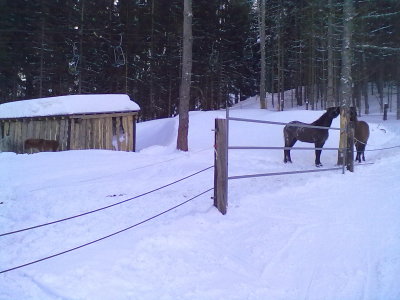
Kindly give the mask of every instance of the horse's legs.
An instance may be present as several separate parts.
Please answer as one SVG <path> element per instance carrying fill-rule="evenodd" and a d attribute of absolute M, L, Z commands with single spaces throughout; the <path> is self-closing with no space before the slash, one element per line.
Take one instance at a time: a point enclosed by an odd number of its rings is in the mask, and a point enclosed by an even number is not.
<path fill-rule="evenodd" d="M 357 151 L 357 152 L 356 156 L 355 161 L 358 161 L 360 164 L 361 160 L 361 151 Z"/>
<path fill-rule="evenodd" d="M 320 158 L 322 150 L 321 149 L 319 150 L 315 150 L 315 163 L 316 167 L 321 167 L 322 165 L 321 160 L 320 162 Z M 315 148 L 322 148 L 324 144 L 325 143 L 315 143 Z"/>
<path fill-rule="evenodd" d="M 290 162 L 291 164 L 292 162 L 290 153 L 290 149 L 285 149 L 284 152 L 284 163 Z M 285 147 L 289 147 L 292 148 L 297 141 L 294 137 L 290 142 L 286 137 L 285 139 Z"/>
<path fill-rule="evenodd" d="M 362 156 L 362 160 L 365 161 L 365 157 L 364 153 L 366 146 L 365 142 L 362 147 L 362 154 L 361 152 Z"/>
<path fill-rule="evenodd" d="M 359 162 L 360 164 L 361 162 L 361 158 L 364 162 L 365 160 L 364 152 L 365 148 L 365 144 L 364 143 L 360 144 L 362 143 L 358 144 L 356 144 L 356 148 L 357 152 L 356 158 L 355 160 Z"/>

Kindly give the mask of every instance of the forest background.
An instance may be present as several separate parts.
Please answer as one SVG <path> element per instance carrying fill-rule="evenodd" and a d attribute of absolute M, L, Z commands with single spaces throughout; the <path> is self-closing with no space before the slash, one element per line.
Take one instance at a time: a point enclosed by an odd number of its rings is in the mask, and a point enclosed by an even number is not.
<path fill-rule="evenodd" d="M 141 106 L 141 121 L 178 115 L 182 54 L 183 0 L 139 0 L 133 1 L 119 0 L 0 0 L 0 103 L 20 100 L 72 94 L 126 93 Z M 275 93 L 272 109 L 284 110 L 284 90 L 293 89 L 291 105 L 314 109 L 325 108 L 327 104 L 327 88 L 329 76 L 333 83 L 334 102 L 340 104 L 340 74 L 343 27 L 343 0 L 266 0 L 265 19 L 266 79 L 266 93 Z M 214 110 L 233 104 L 259 93 L 260 79 L 260 39 L 261 1 L 237 0 L 194 0 L 193 5 L 193 58 L 190 105 L 190 110 Z M 380 105 L 392 103 L 393 97 L 400 88 L 400 0 L 364 0 L 354 2 L 352 61 L 353 103 L 368 114 L 368 88 L 379 95 Z M 328 73 L 329 65 L 333 71 Z"/>

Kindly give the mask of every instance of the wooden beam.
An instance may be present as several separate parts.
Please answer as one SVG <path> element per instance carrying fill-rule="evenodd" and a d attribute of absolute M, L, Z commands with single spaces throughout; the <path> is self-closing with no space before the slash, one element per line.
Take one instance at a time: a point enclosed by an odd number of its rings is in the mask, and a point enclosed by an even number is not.
<path fill-rule="evenodd" d="M 215 119 L 215 140 L 214 169 L 214 204 L 221 213 L 225 215 L 227 211 L 228 172 L 227 153 L 228 155 L 227 140 L 227 119 Z"/>

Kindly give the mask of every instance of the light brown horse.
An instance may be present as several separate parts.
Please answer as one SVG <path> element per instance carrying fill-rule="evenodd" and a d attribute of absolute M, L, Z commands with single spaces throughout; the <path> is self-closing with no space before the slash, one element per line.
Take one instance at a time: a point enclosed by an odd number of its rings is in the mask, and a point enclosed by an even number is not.
<path fill-rule="evenodd" d="M 369 125 L 364 121 L 360 120 L 358 120 L 357 115 L 355 108 L 352 108 L 350 112 L 351 119 L 354 123 L 354 144 L 356 148 L 357 154 L 355 160 L 361 163 L 361 158 L 364 162 L 365 160 L 365 155 L 364 153 L 370 133 L 369 129 Z"/>
<path fill-rule="evenodd" d="M 53 152 L 57 151 L 57 150 L 59 146 L 59 142 L 55 140 L 35 139 L 26 139 L 24 143 L 24 151 L 28 153 L 28 149 L 32 154 L 34 148 L 35 149 L 40 152 L 47 151 L 53 151 Z"/>

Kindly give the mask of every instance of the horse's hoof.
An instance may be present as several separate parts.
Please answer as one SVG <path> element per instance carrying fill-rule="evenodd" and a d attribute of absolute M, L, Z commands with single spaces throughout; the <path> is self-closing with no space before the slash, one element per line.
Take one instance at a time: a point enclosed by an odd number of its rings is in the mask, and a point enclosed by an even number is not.
<path fill-rule="evenodd" d="M 318 163 L 320 164 L 316 164 L 316 167 L 322 167 L 323 166 L 322 163 Z"/>

